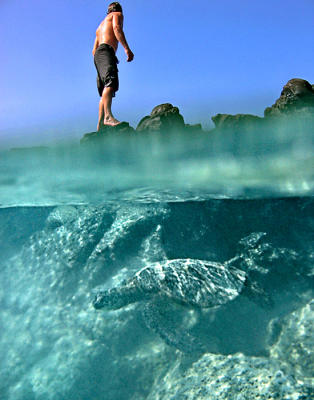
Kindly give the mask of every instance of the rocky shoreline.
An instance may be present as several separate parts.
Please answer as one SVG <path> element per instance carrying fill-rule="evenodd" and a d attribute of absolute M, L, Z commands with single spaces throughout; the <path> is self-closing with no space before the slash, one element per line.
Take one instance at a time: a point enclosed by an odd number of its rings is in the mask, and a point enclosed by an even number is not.
<path fill-rule="evenodd" d="M 150 115 L 143 117 L 135 129 L 127 122 L 123 122 L 116 126 L 105 126 L 103 124 L 97 132 L 86 133 L 80 141 L 80 144 L 93 143 L 98 143 L 108 136 L 115 135 L 134 136 L 138 134 L 169 134 L 176 132 L 192 134 L 199 133 L 213 133 L 223 131 L 231 131 L 235 133 L 240 132 L 259 131 L 279 122 L 284 121 L 291 116 L 299 121 L 306 128 L 311 126 L 311 120 L 314 114 L 314 86 L 305 80 L 297 78 L 293 78 L 284 86 L 279 97 L 272 106 L 264 109 L 264 118 L 249 114 L 238 114 L 234 115 L 226 114 L 217 114 L 211 118 L 216 127 L 209 131 L 203 131 L 201 124 L 190 125 L 185 123 L 184 118 L 180 113 L 179 108 L 169 103 L 161 104 L 154 107 Z"/>

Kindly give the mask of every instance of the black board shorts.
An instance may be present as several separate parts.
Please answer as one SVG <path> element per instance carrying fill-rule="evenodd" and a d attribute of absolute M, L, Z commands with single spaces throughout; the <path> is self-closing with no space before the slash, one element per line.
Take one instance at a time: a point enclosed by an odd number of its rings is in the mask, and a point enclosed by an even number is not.
<path fill-rule="evenodd" d="M 96 50 L 94 57 L 94 62 L 96 67 L 97 73 L 97 85 L 98 91 L 100 96 L 102 96 L 103 89 L 106 87 L 111 87 L 115 90 L 113 96 L 115 96 L 115 92 L 118 91 L 119 87 L 118 70 L 117 65 L 119 62 L 115 54 L 113 47 L 102 42 Z"/>

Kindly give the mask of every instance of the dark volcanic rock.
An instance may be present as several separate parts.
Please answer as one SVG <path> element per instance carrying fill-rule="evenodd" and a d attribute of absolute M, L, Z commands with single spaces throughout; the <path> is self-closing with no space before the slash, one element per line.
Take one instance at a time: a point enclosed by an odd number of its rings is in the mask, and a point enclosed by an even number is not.
<path fill-rule="evenodd" d="M 290 122 L 286 118 L 291 116 L 294 124 L 293 129 L 307 130 L 311 128 L 313 124 L 314 108 L 314 87 L 307 81 L 299 78 L 295 78 L 288 81 L 274 105 L 265 109 L 264 114 L 264 118 L 254 115 L 248 114 L 238 114 L 234 115 L 224 114 L 218 114 L 212 117 L 215 127 L 214 131 L 228 131 L 232 133 L 262 134 L 266 131 L 274 130 L 278 130 L 283 122 L 286 130 L 290 126 Z M 135 131 L 126 121 L 116 126 L 106 126 L 102 125 L 99 131 L 86 134 L 81 140 L 81 144 L 102 140 L 109 136 L 115 136 L 119 134 L 132 136 L 136 133 L 183 133 L 193 133 L 197 134 L 203 132 L 201 124 L 197 124 L 193 125 L 185 124 L 184 119 L 178 108 L 169 103 L 164 103 L 155 107 L 149 115 L 142 118 Z M 281 118 L 267 118 L 279 116 Z M 275 119 L 278 121 L 277 127 Z"/>
<path fill-rule="evenodd" d="M 175 130 L 183 130 L 185 127 L 184 119 L 180 113 L 178 108 L 169 103 L 165 103 L 157 106 L 151 112 L 150 116 L 145 116 L 139 123 L 135 131 L 142 132 L 142 131 L 149 132 L 158 132 L 163 131 L 167 132 Z"/>
<path fill-rule="evenodd" d="M 288 81 L 288 83 L 284 86 L 280 96 L 273 106 L 266 108 L 264 112 L 264 118 L 249 114 L 239 114 L 235 115 L 223 114 L 217 114 L 211 118 L 215 125 L 215 130 L 222 131 L 227 131 L 235 133 L 242 132 L 264 133 L 265 129 L 269 130 L 278 128 L 274 123 L 274 119 L 268 117 L 281 117 L 276 119 L 279 123 L 285 123 L 285 130 L 290 125 L 285 118 L 292 117 L 294 122 L 294 128 L 298 126 L 301 130 L 310 128 L 313 121 L 314 111 L 314 91 L 312 85 L 306 80 L 294 78 Z"/>
<path fill-rule="evenodd" d="M 107 126 L 103 125 L 98 132 L 93 132 L 85 134 L 81 140 L 80 139 L 80 144 L 90 143 L 93 142 L 97 141 L 102 140 L 106 137 L 111 135 L 128 134 L 133 134 L 135 129 L 131 127 L 128 122 L 123 122 L 119 124 L 114 126 Z"/>
<path fill-rule="evenodd" d="M 214 122 L 216 128 L 221 129 L 228 129 L 226 130 L 232 129 L 233 131 L 244 130 L 250 130 L 256 128 L 263 120 L 262 118 L 254 115 L 248 114 L 238 114 L 234 115 L 224 114 L 218 114 L 212 117 L 212 121 Z"/>
<path fill-rule="evenodd" d="M 264 112 L 265 117 L 274 116 L 280 116 L 280 115 L 294 112 L 303 113 L 314 113 L 314 93 L 313 86 L 307 81 L 299 78 L 295 78 L 288 81 L 288 83 L 284 86 L 280 96 L 276 101 L 275 104 L 270 107 L 267 107 Z"/>
<path fill-rule="evenodd" d="M 200 124 L 186 124 L 185 127 L 185 131 L 190 132 L 197 133 L 202 131 L 202 125 Z"/>

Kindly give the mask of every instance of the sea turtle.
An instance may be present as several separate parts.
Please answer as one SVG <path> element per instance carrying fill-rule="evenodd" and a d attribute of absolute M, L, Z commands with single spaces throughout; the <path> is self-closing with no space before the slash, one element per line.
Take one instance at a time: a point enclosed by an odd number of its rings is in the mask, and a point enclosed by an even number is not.
<path fill-rule="evenodd" d="M 118 286 L 108 290 L 102 290 L 97 293 L 92 305 L 97 309 L 105 308 L 112 310 L 119 309 L 129 304 L 145 300 L 146 304 L 143 312 L 146 325 L 156 332 L 169 344 L 185 352 L 192 352 L 203 349 L 201 343 L 186 330 L 176 327 L 170 313 L 166 311 L 174 303 L 198 309 L 216 307 L 233 300 L 241 293 L 256 300 L 263 294 L 262 289 L 250 282 L 246 272 L 235 267 L 229 262 L 222 264 L 215 262 L 193 259 L 174 259 L 150 264 L 138 271 L 135 275 Z"/>

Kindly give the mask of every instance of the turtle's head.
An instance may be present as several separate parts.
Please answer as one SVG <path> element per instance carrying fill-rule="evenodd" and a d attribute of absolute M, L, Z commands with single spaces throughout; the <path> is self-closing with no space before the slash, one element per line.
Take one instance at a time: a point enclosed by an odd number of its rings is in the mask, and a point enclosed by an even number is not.
<path fill-rule="evenodd" d="M 104 292 L 100 292 L 96 294 L 92 304 L 93 304 L 94 308 L 96 309 L 100 309 L 106 307 L 107 300 L 106 297 L 107 297 Z"/>
<path fill-rule="evenodd" d="M 106 290 L 102 290 L 97 292 L 93 301 L 93 305 L 95 309 L 99 309 L 104 308 L 108 310 L 116 310 L 121 308 L 127 305 L 144 299 L 145 297 L 141 290 L 140 291 L 137 287 L 125 285 L 127 286 L 123 286 Z"/>
<path fill-rule="evenodd" d="M 104 291 L 100 291 L 96 294 L 94 299 L 93 301 L 93 305 L 95 309 L 100 309 L 104 308 L 110 310 L 118 309 L 124 306 L 124 302 L 121 301 L 121 297 L 120 297 L 115 289 L 111 289 L 111 290 Z"/>

